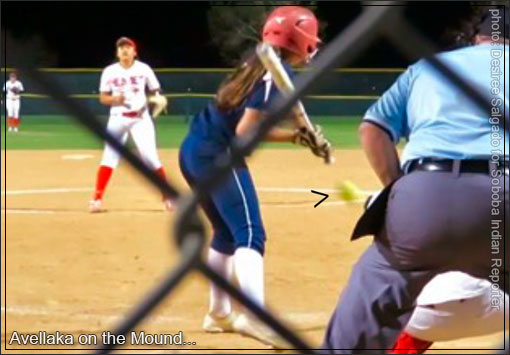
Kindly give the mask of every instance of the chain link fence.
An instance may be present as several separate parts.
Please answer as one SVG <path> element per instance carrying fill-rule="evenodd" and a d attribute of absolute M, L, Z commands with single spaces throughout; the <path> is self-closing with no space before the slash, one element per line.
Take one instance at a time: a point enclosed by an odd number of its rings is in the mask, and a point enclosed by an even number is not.
<path fill-rule="evenodd" d="M 166 298 L 172 296 L 172 292 L 180 282 L 192 273 L 197 272 L 221 287 L 233 298 L 284 339 L 297 351 L 304 354 L 311 354 L 315 353 L 312 347 L 274 315 L 270 309 L 263 309 L 244 295 L 233 285 L 208 266 L 202 255 L 206 240 L 204 223 L 199 217 L 197 211 L 199 204 L 205 193 L 219 184 L 234 164 L 255 150 L 268 131 L 282 120 L 300 98 L 312 92 L 313 88 L 331 71 L 338 67 L 348 66 L 376 41 L 384 38 L 392 43 L 405 55 L 412 60 L 424 57 L 437 70 L 461 89 L 463 93 L 490 116 L 492 107 L 490 99 L 486 93 L 478 91 L 465 80 L 456 74 L 454 68 L 450 68 L 434 56 L 438 49 L 404 17 L 405 3 L 390 1 L 378 2 L 365 2 L 362 13 L 324 49 L 312 66 L 313 70 L 302 72 L 295 81 L 296 90 L 291 96 L 283 98 L 274 104 L 269 111 L 266 119 L 259 124 L 249 137 L 235 140 L 229 152 L 218 158 L 215 171 L 189 194 L 183 195 L 174 187 L 156 175 L 138 158 L 106 131 L 101 123 L 87 107 L 69 96 L 65 88 L 52 81 L 43 71 L 36 70 L 30 63 L 26 63 L 23 48 L 13 46 L 14 50 L 9 55 L 17 56 L 16 62 L 20 63 L 20 71 L 38 85 L 43 92 L 55 100 L 65 112 L 78 121 L 92 133 L 109 144 L 121 154 L 135 170 L 163 193 L 177 201 L 176 218 L 169 238 L 177 243 L 180 249 L 180 262 L 156 288 L 149 290 L 147 294 L 110 334 L 117 335 L 125 335 L 132 330 Z M 114 344 L 109 344 L 95 350 L 97 354 L 105 354 L 114 350 Z M 508 111 L 504 113 L 504 119 L 499 123 L 503 129 L 508 131 L 509 123 Z"/>

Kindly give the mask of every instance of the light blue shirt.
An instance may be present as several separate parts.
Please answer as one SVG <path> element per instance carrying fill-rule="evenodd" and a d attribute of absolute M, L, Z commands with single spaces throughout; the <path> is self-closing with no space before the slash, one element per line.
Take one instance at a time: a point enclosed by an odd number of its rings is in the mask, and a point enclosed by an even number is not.
<path fill-rule="evenodd" d="M 504 121 L 503 107 L 509 111 L 509 83 L 508 76 L 509 70 L 508 45 L 500 45 L 482 44 L 439 54 L 439 58 L 466 81 L 473 85 L 491 99 L 495 107 L 492 116 L 476 107 L 463 93 L 428 63 L 422 60 L 409 67 L 384 94 L 367 112 L 364 119 L 378 125 L 389 133 L 396 144 L 405 137 L 408 141 L 401 158 L 403 166 L 407 160 L 428 157 L 434 157 L 450 159 L 488 159 L 494 154 L 504 155 L 508 160 L 509 148 L 508 134 L 496 123 Z"/>

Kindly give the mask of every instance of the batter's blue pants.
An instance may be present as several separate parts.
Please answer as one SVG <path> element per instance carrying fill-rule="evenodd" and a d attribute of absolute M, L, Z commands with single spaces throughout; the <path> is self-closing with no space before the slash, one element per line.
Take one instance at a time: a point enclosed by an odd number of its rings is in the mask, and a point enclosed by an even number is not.
<path fill-rule="evenodd" d="M 211 247 L 221 253 L 231 255 L 240 247 L 246 247 L 254 249 L 264 255 L 265 233 L 259 207 L 258 199 L 251 176 L 246 164 L 242 163 L 238 166 L 232 168 L 225 180 L 202 200 L 201 205 L 207 217 L 211 223 L 214 231 Z M 209 142 L 190 135 L 182 143 L 179 156 L 180 167 L 184 177 L 192 188 L 203 179 L 209 176 L 215 161 L 219 155 L 218 149 Z"/>

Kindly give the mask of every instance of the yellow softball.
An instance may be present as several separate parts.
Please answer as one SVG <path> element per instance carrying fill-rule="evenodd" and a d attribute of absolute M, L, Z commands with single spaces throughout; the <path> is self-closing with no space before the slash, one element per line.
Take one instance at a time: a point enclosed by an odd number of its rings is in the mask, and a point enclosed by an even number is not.
<path fill-rule="evenodd" d="M 364 194 L 362 192 L 353 182 L 349 181 L 342 181 L 338 186 L 338 194 L 341 199 L 345 201 L 351 201 L 358 200 L 364 198 Z"/>

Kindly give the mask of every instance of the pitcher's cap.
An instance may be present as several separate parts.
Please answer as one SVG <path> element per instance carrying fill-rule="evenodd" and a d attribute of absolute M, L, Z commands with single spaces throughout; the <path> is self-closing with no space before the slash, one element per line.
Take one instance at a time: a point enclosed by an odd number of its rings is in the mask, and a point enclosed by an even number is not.
<path fill-rule="evenodd" d="M 131 39 L 127 37 L 120 37 L 116 42 L 116 47 L 119 47 L 125 45 L 129 45 L 135 48 L 136 48 L 136 46 L 135 42 Z"/>

